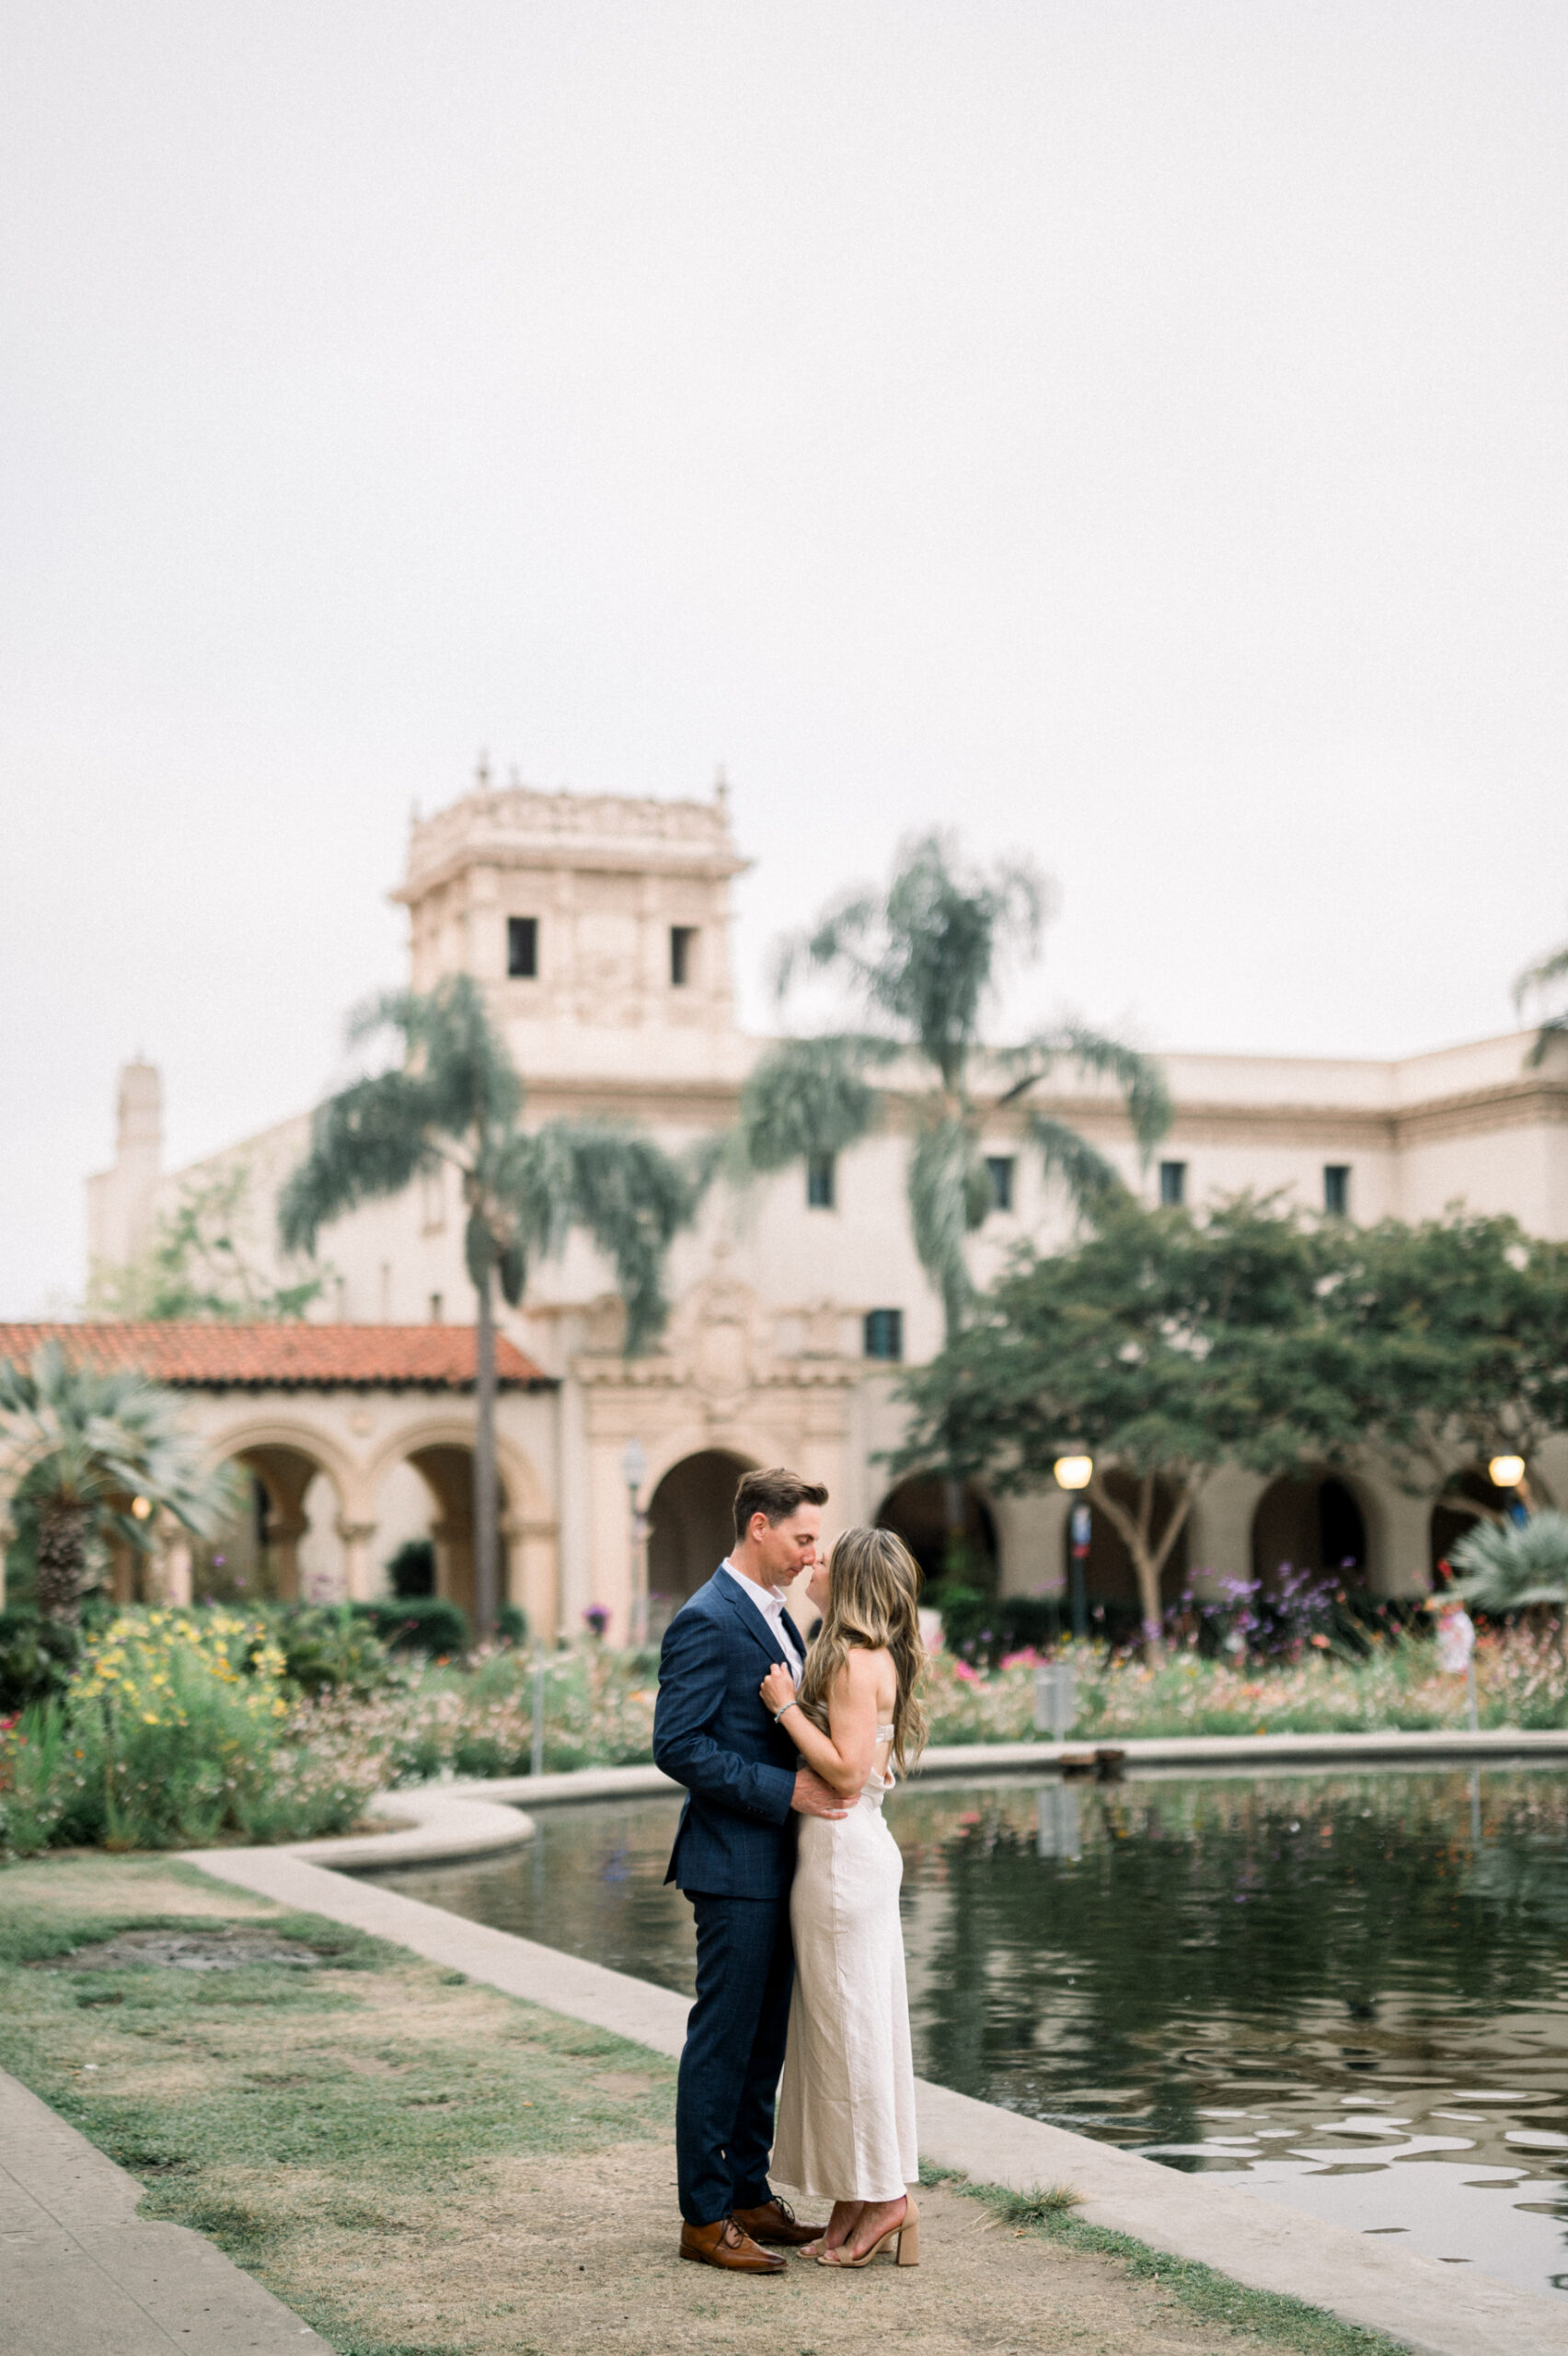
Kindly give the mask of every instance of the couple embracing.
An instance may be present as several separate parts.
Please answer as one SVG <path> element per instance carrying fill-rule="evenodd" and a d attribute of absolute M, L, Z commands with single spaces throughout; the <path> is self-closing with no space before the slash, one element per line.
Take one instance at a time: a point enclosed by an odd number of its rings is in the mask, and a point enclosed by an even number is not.
<path fill-rule="evenodd" d="M 797 2247 L 826 2265 L 859 2267 L 880 2256 L 911 2266 L 918 2259 L 914 2085 L 898 1900 L 903 1860 L 882 1814 L 882 1798 L 919 1747 L 925 1726 L 917 1693 L 925 1663 L 917 1618 L 918 1567 L 894 1532 L 862 1528 L 842 1532 L 826 1562 L 818 1553 L 825 1488 L 778 1469 L 744 1474 L 734 1497 L 734 1550 L 673 1620 L 663 1639 L 654 1735 L 656 1762 L 688 1791 L 667 1875 L 694 1906 L 698 1988 L 679 2070 L 676 2131 L 682 2258 L 753 2274 L 783 2271 L 778 2247 Z M 823 2224 L 801 2223 L 768 2185 L 769 2157 L 781 2181 L 833 2209 Z M 809 1571 L 808 1599 L 822 1620 L 809 1651 L 785 1605 L 786 1589 Z"/>

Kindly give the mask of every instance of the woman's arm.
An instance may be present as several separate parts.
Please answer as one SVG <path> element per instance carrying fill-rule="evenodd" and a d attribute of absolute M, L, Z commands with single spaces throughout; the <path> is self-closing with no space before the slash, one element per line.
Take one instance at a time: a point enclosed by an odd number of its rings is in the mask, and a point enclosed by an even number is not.
<path fill-rule="evenodd" d="M 858 1794 L 870 1773 L 877 1744 L 879 1667 L 885 1656 L 880 1651 L 851 1649 L 828 1697 L 829 1731 L 823 1733 L 794 1699 L 794 1681 L 787 1667 L 777 1664 L 759 1688 L 765 1705 L 778 1715 L 783 1727 L 807 1763 L 822 1779 L 842 1793 Z"/>

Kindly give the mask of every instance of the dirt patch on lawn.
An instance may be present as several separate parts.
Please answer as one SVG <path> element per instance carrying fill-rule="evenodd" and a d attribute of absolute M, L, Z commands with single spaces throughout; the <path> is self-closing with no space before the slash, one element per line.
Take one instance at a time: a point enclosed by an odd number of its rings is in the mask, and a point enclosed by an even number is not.
<path fill-rule="evenodd" d="M 88 1943 L 59 1957 L 46 1958 L 29 1967 L 36 1969 L 89 1971 L 164 1969 L 235 1971 L 255 1964 L 280 1964 L 306 1969 L 318 1967 L 321 1958 L 305 1943 L 284 1939 L 264 1930 L 229 1926 L 220 1930 L 185 1932 L 170 1931 L 127 1932 L 109 1940 Z"/>
<path fill-rule="evenodd" d="M 782 2277 L 744 2280 L 680 2260 L 673 2149 L 663 2142 L 623 2144 L 584 2158 L 506 2158 L 473 2171 L 458 2201 L 426 2202 L 417 2187 L 348 2202 L 340 2185 L 295 2177 L 289 2192 L 250 2171 L 225 2170 L 209 2186 L 217 2208 L 258 2238 L 257 2268 L 277 2292 L 342 2339 L 373 2340 L 392 2351 L 472 2351 L 475 2356 L 830 2356 L 847 2347 L 886 2347 L 938 2356 L 1210 2356 L 1233 2336 L 1191 2316 L 1157 2282 L 1132 2280 L 1124 2265 L 996 2223 L 982 2203 L 944 2188 L 921 2190 L 922 2265 L 830 2271 L 795 2256 Z"/>

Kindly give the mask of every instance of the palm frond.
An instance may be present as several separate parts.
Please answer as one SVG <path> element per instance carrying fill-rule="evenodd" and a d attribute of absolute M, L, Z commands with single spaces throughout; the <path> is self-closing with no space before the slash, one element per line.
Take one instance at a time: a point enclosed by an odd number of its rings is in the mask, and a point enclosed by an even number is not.
<path fill-rule="evenodd" d="M 970 1124 L 956 1118 L 937 1118 L 925 1123 L 918 1128 L 909 1161 L 906 1184 L 916 1253 L 940 1297 L 950 1337 L 960 1330 L 974 1295 L 963 1248 L 967 1237 L 984 1218 L 989 1198 L 988 1172 L 977 1152 Z"/>
<path fill-rule="evenodd" d="M 1528 995 L 1568 978 L 1568 944 L 1564 944 L 1548 956 L 1522 972 L 1514 984 L 1514 997 L 1516 1005 L 1521 1005 Z"/>
<path fill-rule="evenodd" d="M 659 1334 L 668 1314 L 663 1271 L 670 1243 L 695 1215 L 700 1197 L 690 1172 L 647 1136 L 605 1123 L 559 1121 L 518 1142 L 524 1149 L 513 1164 L 521 1246 L 545 1251 L 559 1251 L 570 1228 L 582 1226 L 611 1261 L 627 1311 L 626 1355 L 636 1355 Z"/>
<path fill-rule="evenodd" d="M 76 1550 L 64 1573 L 65 1590 L 44 1607 L 75 1618 L 86 1547 L 110 1526 L 143 1550 L 155 1541 L 156 1519 L 137 1520 L 121 1509 L 133 1496 L 143 1496 L 197 1536 L 214 1536 L 235 1507 L 237 1484 L 228 1467 L 213 1468 L 201 1443 L 186 1426 L 180 1400 L 132 1371 L 72 1366 L 56 1343 L 36 1350 L 27 1367 L 0 1362 L 0 1478 L 9 1489 L 24 1488 L 42 1511 L 63 1513 L 76 1529 Z"/>
<path fill-rule="evenodd" d="M 1452 1551 L 1453 1566 L 1460 1575 L 1452 1590 L 1489 1611 L 1521 1609 L 1541 1602 L 1568 1603 L 1568 1514 L 1546 1508 L 1522 1523 L 1483 1522 L 1466 1533 Z"/>
<path fill-rule="evenodd" d="M 397 1069 L 360 1080 L 319 1104 L 312 1115 L 310 1143 L 306 1160 L 290 1174 L 279 1197 L 279 1236 L 286 1252 L 313 1252 L 320 1229 L 365 1200 L 398 1193 L 422 1170 L 435 1166 L 439 1157 L 429 1137 L 435 1124 L 432 1093 L 424 1078 Z"/>
<path fill-rule="evenodd" d="M 1521 973 L 1516 981 L 1513 993 L 1516 1008 L 1522 1011 L 1525 1001 L 1530 995 L 1542 993 L 1568 979 L 1568 943 Z M 1539 1068 L 1556 1038 L 1568 1034 L 1568 1011 L 1547 1014 L 1540 1022 L 1526 1064 L 1529 1068 Z"/>
<path fill-rule="evenodd" d="M 467 973 L 445 976 L 427 994 L 406 990 L 382 993 L 352 1015 L 347 1031 L 351 1045 L 363 1045 L 385 1030 L 396 1034 L 402 1042 L 404 1068 L 421 1074 L 428 1088 L 426 1118 L 454 1138 L 510 1126 L 522 1109 L 525 1091 L 479 986 Z"/>
<path fill-rule="evenodd" d="M 775 983 L 782 992 L 795 980 L 813 973 L 837 976 L 854 999 L 898 1031 L 937 1068 L 949 1090 L 961 1086 L 966 1060 L 978 1037 L 980 1009 L 1008 956 L 1035 954 L 1051 897 L 1046 881 L 1032 862 L 1023 858 L 1001 859 L 986 871 L 965 862 L 954 836 L 933 831 L 903 844 L 885 894 L 859 888 L 828 907 L 813 930 L 784 942 L 776 961 Z"/>
<path fill-rule="evenodd" d="M 1126 1190 L 1116 1168 L 1071 1126 L 1032 1110 L 1028 1125 L 1030 1138 L 1039 1151 L 1043 1171 L 1060 1178 L 1078 1208 L 1091 1213 L 1124 1195 Z"/>
<path fill-rule="evenodd" d="M 1121 1093 L 1145 1161 L 1170 1127 L 1172 1115 L 1168 1086 L 1159 1059 L 1074 1021 L 1003 1053 L 997 1059 L 1014 1078 L 1001 1102 L 1015 1101 L 1048 1076 L 1058 1064 L 1067 1061 L 1083 1073 L 1112 1079 Z"/>
<path fill-rule="evenodd" d="M 739 1129 L 745 1162 L 760 1173 L 778 1170 L 804 1156 L 839 1153 L 869 1132 L 877 1112 L 877 1092 L 862 1075 L 866 1063 L 897 1053 L 892 1043 L 858 1034 L 783 1040 L 765 1053 L 750 1073 L 742 1092 Z"/>

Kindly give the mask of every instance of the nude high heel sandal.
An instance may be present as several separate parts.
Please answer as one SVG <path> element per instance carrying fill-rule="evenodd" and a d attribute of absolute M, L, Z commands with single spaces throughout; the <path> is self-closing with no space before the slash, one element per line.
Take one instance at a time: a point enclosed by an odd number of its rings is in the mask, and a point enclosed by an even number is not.
<path fill-rule="evenodd" d="M 905 2218 L 887 2229 L 864 2254 L 853 2258 L 844 2257 L 841 2249 L 818 2256 L 817 2262 L 825 2266 L 864 2268 L 887 2253 L 899 2267 L 914 2267 L 919 2264 L 918 2213 L 917 2202 L 912 2195 L 906 2195 Z M 894 2252 L 888 2253 L 889 2243 L 895 2245 Z"/>

